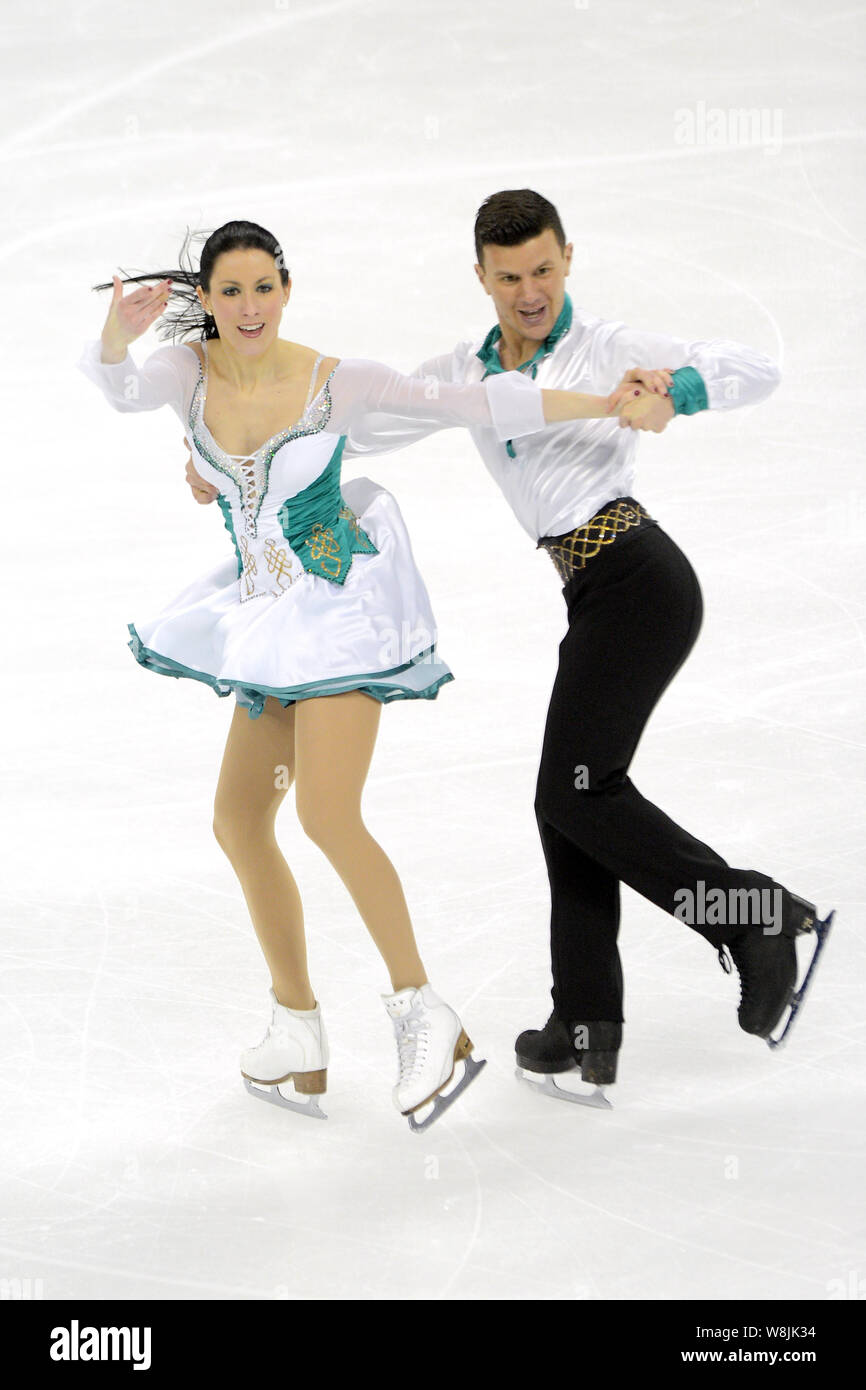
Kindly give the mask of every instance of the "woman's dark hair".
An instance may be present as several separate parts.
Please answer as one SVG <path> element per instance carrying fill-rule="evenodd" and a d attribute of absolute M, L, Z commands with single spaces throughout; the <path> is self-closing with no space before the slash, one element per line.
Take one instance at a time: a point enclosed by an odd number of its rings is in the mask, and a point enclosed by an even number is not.
<path fill-rule="evenodd" d="M 556 207 L 541 195 L 529 189 L 501 191 L 490 196 L 483 202 L 477 214 L 475 224 L 475 244 L 477 263 L 483 265 L 483 245 L 514 246 L 540 235 L 547 229 L 553 230 L 561 250 L 565 248 L 566 238 Z"/>
<path fill-rule="evenodd" d="M 121 277 L 122 283 L 137 283 L 169 279 L 173 281 L 169 301 L 176 306 L 163 315 L 156 335 L 162 340 L 182 341 L 187 338 L 212 339 L 219 337 L 214 318 L 205 313 L 195 292 L 197 285 L 208 292 L 215 262 L 222 253 L 237 249 L 260 249 L 273 256 L 284 288 L 289 282 L 289 271 L 285 265 L 281 246 L 273 235 L 260 225 L 244 220 L 229 221 L 210 233 L 202 231 L 193 232 L 188 228 L 179 256 L 179 268 Z M 198 269 L 194 266 L 190 250 L 191 244 L 203 240 Z M 110 282 L 94 286 L 94 290 L 113 289 Z"/>

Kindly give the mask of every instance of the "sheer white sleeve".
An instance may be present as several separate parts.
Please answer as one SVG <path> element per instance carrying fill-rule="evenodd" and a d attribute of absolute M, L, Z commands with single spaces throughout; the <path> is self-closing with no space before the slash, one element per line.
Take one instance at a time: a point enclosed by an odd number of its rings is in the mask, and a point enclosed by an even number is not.
<path fill-rule="evenodd" d="M 332 410 L 329 428 L 352 438 L 362 435 L 364 422 L 370 415 L 392 417 L 415 423 L 419 430 L 415 437 L 444 427 L 492 428 L 500 442 L 534 433 L 545 426 L 540 389 L 533 381 L 516 372 L 500 373 L 482 382 L 457 384 L 433 374 L 404 376 L 379 363 L 362 359 L 343 359 L 334 371 L 330 386 Z M 391 448 L 403 445 L 391 443 Z"/>
<path fill-rule="evenodd" d="M 140 368 L 128 352 L 125 359 L 117 364 L 101 362 L 102 343 L 98 339 L 87 343 L 77 366 L 84 374 L 99 387 L 113 408 L 121 412 L 151 411 L 169 404 L 183 420 L 198 376 L 198 360 L 191 348 L 183 346 L 168 346 L 155 351 Z"/>
<path fill-rule="evenodd" d="M 442 421 L 429 417 L 408 418 L 379 412 L 369 412 L 353 423 L 348 431 L 343 454 L 343 459 L 396 451 L 447 427 Z M 452 382 L 458 378 L 458 356 L 456 352 L 425 360 L 410 376 L 426 380 L 434 378 L 444 382 Z"/>
<path fill-rule="evenodd" d="M 693 367 L 704 380 L 709 408 L 722 410 L 759 403 L 770 395 L 780 381 L 780 368 L 771 358 L 743 344 L 722 339 L 690 342 L 662 334 L 634 330 L 621 323 L 607 323 L 597 338 L 593 375 L 602 391 L 608 391 L 617 385 L 624 372 L 632 367 L 669 368 Z"/>

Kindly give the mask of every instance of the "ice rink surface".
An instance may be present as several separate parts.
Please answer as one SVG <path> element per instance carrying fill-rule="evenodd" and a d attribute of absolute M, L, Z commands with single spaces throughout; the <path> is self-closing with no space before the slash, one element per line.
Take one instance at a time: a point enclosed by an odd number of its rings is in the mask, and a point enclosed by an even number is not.
<path fill-rule="evenodd" d="M 866 1294 L 864 1223 L 864 489 L 862 484 L 864 11 L 795 1 L 693 3 L 339 0 L 333 3 L 43 3 L 8 18 L 3 62 L 4 542 L 2 1078 L 0 1279 L 41 1279 L 46 1299 L 832 1299 Z M 198 684 L 155 678 L 133 663 L 125 629 L 225 555 L 222 515 L 192 503 L 174 414 L 117 416 L 74 367 L 85 338 L 98 337 L 108 302 L 89 288 L 114 272 L 173 268 L 184 231 L 241 216 L 269 226 L 286 247 L 294 284 L 282 336 L 407 369 L 495 321 L 473 271 L 472 219 L 493 190 L 530 185 L 556 203 L 575 247 L 570 296 L 601 317 L 691 338 L 733 337 L 781 360 L 783 384 L 763 406 L 678 420 L 662 436 L 641 436 L 635 494 L 691 557 L 707 606 L 701 641 L 652 719 L 631 771 L 639 790 L 735 864 L 768 872 L 838 916 L 812 995 L 787 1047 L 777 1055 L 736 1027 L 737 986 L 697 935 L 625 889 L 621 934 L 628 1023 L 610 1114 L 543 1100 L 513 1079 L 513 1037 L 549 1015 L 548 888 L 532 810 L 535 769 L 565 613 L 554 568 L 524 535 L 465 436 L 454 430 L 362 468 L 398 496 L 437 613 L 441 653 L 457 676 L 437 700 L 386 707 L 365 803 L 368 822 L 400 870 L 432 983 L 459 1011 L 488 1067 L 448 1116 L 421 1137 L 392 1108 L 395 1047 L 379 997 L 389 980 L 341 882 L 284 805 L 278 832 L 304 897 L 313 978 L 332 1041 L 325 1125 L 247 1099 L 236 1057 L 265 1032 L 267 977 L 238 883 L 211 833 L 212 798 L 232 705 Z M 132 349 L 139 361 L 158 344 L 153 332 Z"/>

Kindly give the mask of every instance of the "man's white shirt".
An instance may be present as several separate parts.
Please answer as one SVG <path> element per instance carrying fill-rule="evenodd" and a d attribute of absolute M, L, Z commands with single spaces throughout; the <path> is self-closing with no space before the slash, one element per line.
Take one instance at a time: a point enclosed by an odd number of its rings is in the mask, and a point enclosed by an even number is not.
<path fill-rule="evenodd" d="M 562 535 L 584 524 L 614 497 L 632 495 L 638 434 L 630 428 L 621 428 L 615 415 L 609 419 L 578 420 L 544 427 L 542 432 L 515 439 L 510 449 L 488 428 L 470 428 L 470 433 L 484 462 L 526 532 L 533 538 Z M 536 386 L 545 389 L 563 389 L 606 395 L 615 388 L 628 368 L 695 368 L 705 383 L 709 409 L 725 410 L 758 403 L 769 396 L 780 380 L 779 367 L 769 357 L 745 345 L 723 339 L 690 342 L 666 335 L 636 330 L 620 322 L 605 321 L 575 306 L 570 326 L 546 357 L 534 364 Z M 447 426 L 432 419 L 407 420 L 376 413 L 348 433 L 343 459 L 396 450 Z M 453 352 L 424 361 L 413 375 L 427 379 L 432 400 L 437 382 L 468 383 L 482 380 L 487 369 L 478 355 L 484 340 L 458 343 Z"/>

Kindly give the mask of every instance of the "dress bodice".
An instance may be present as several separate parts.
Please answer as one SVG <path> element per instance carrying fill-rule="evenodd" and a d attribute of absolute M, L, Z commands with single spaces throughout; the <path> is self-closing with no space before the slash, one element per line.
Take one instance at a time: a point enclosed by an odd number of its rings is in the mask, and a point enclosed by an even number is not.
<path fill-rule="evenodd" d="M 306 571 L 336 583 L 345 583 L 355 553 L 376 553 L 376 548 L 345 503 L 340 490 L 341 456 L 345 437 L 326 429 L 331 416 L 330 374 L 317 394 L 313 394 L 322 356 L 316 358 L 304 411 L 294 425 L 273 435 L 250 455 L 230 455 L 218 443 L 203 420 L 207 395 L 207 346 L 205 341 L 187 422 L 193 445 L 203 462 L 196 469 L 220 491 L 219 506 L 236 551 L 241 601 L 284 592 Z"/>
<path fill-rule="evenodd" d="M 299 420 L 294 425 L 271 436 L 252 455 L 229 455 L 214 438 L 204 420 L 208 380 L 206 343 L 190 405 L 187 424 L 194 447 L 205 466 L 197 470 L 225 496 L 238 504 L 247 534 L 255 536 L 261 511 L 274 515 L 282 503 L 311 483 L 327 464 L 340 439 L 324 429 L 330 416 L 330 375 L 314 399 L 313 390 L 322 356 L 317 359 L 305 407 Z M 313 442 L 298 449 L 289 448 L 299 440 Z"/>

